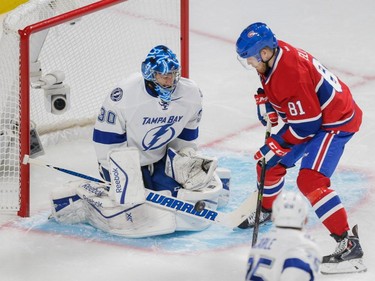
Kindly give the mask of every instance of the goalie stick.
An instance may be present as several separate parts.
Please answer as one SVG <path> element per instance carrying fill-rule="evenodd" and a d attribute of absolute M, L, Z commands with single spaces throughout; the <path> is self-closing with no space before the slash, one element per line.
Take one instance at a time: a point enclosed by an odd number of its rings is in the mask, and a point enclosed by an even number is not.
<path fill-rule="evenodd" d="M 248 215 L 250 213 L 254 212 L 256 207 L 258 195 L 258 191 L 254 191 L 239 207 L 232 211 L 227 213 L 205 208 L 200 211 L 196 210 L 194 203 L 168 196 L 152 190 L 145 189 L 145 195 L 146 199 L 145 203 L 173 212 L 178 212 L 185 215 L 227 227 L 232 229 L 238 226 Z M 35 159 L 30 158 L 29 155 L 25 155 L 22 162 L 23 165 L 31 164 L 52 169 L 80 178 L 95 182 L 104 184 L 108 187 L 110 187 L 112 183 L 71 170 L 51 165 Z"/>

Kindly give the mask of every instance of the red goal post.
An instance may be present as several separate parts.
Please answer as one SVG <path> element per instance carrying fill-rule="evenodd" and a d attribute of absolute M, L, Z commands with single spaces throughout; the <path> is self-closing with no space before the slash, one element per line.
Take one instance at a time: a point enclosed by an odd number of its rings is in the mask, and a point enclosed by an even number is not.
<path fill-rule="evenodd" d="M 12 85 L 0 88 L 0 96 L 4 96 L 0 109 L 0 132 L 4 137 L 0 139 L 0 148 L 3 155 L 0 160 L 0 172 L 5 183 L 0 189 L 0 194 L 5 195 L 0 201 L 0 211 L 17 211 L 18 216 L 25 217 L 30 216 L 30 165 L 22 165 L 23 155 L 30 155 L 30 124 L 34 122 L 42 135 L 53 131 L 81 125 L 78 119 L 82 118 L 83 125 L 92 124 L 106 93 L 115 82 L 129 74 L 140 70 L 141 61 L 152 47 L 157 44 L 166 44 L 179 55 L 182 67 L 182 76 L 189 77 L 189 0 L 135 0 L 131 1 L 123 0 L 34 0 L 11 12 L 4 21 L 9 20 L 10 24 L 17 26 L 14 22 L 24 11 L 36 7 L 25 7 L 36 3 L 45 6 L 55 14 L 59 7 L 62 12 L 32 23 L 18 29 L 19 51 L 19 77 L 13 77 Z M 63 71 L 70 85 L 71 107 L 66 113 L 56 115 L 46 109 L 45 96 L 35 93 L 42 90 L 32 87 L 33 76 L 40 67 L 40 76 L 57 69 Z M 1 80 L 6 64 L 10 63 L 8 58 L 0 61 L 0 87 L 10 79 Z M 10 49 L 10 44 L 0 42 L 0 60 L 5 50 Z M 9 130 L 9 123 L 15 124 L 19 131 L 13 129 L 11 137 L 6 134 Z M 18 196 L 18 204 L 6 202 L 13 196 Z M 4 24 L 4 37 L 13 32 Z M 88 95 L 96 91 L 95 99 Z M 19 92 L 18 98 L 9 95 Z M 48 41 L 50 35 L 58 38 Z M 77 2 L 81 2 L 85 5 L 77 7 Z M 68 31 L 61 27 L 64 25 L 68 26 Z M 12 159 L 13 155 L 18 155 L 18 159 Z M 90 112 L 85 113 L 86 108 L 90 108 Z M 14 185 L 19 187 L 5 189 Z M 101 13 L 100 17 L 92 16 Z M 68 25 L 80 27 L 76 29 Z M 11 115 L 11 121 L 6 120 Z M 171 14 L 174 18 L 168 18 Z"/>

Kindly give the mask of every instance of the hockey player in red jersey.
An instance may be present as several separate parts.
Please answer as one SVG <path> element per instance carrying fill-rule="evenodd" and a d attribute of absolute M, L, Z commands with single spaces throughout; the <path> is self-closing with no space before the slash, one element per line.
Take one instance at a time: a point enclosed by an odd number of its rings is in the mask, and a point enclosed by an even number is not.
<path fill-rule="evenodd" d="M 255 160 L 265 159 L 267 163 L 260 223 L 269 222 L 273 202 L 282 189 L 287 169 L 293 167 L 297 161 L 301 160 L 299 173 L 296 181 L 299 189 L 311 203 L 316 214 L 338 244 L 333 254 L 324 257 L 322 263 L 322 273 L 331 273 L 361 271 L 367 270 L 362 261 L 363 252 L 359 243 L 357 226 L 353 227 L 351 236 L 346 211 L 337 193 L 332 188 L 330 179 L 335 170 L 344 151 L 345 145 L 359 129 L 362 121 L 362 111 L 355 102 L 348 87 L 308 52 L 277 39 L 266 24 L 257 22 L 244 29 L 236 43 L 238 58 L 245 68 L 256 68 L 262 85 L 255 96 L 259 120 L 265 125 L 268 119 L 275 127 L 280 119 L 285 123 L 277 133 L 271 135 L 255 155 Z M 252 214 L 238 227 L 243 228 L 253 227 L 256 215 Z M 258 163 L 257 170 L 259 181 L 261 168 Z"/>

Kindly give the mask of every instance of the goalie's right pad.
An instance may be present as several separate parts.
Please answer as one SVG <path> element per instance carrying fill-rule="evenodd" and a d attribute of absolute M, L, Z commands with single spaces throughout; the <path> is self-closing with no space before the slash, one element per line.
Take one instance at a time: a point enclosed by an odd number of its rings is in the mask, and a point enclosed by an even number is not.
<path fill-rule="evenodd" d="M 163 210 L 147 204 L 132 205 L 134 204 L 120 205 L 109 198 L 108 194 L 100 184 L 94 183 L 86 183 L 79 186 L 77 190 L 77 194 L 82 200 L 87 222 L 91 225 L 106 232 L 117 235 L 129 238 L 138 238 L 173 233 L 176 228 L 176 224 L 175 213 L 167 210 Z"/>
<path fill-rule="evenodd" d="M 204 157 L 196 154 L 194 149 L 190 148 L 186 148 L 182 149 L 178 152 L 171 148 L 168 148 L 166 160 L 165 173 L 170 177 L 177 181 L 184 188 L 190 190 L 198 190 L 206 186 L 213 178 L 214 173 L 217 166 L 217 159 L 215 158 Z"/>
<path fill-rule="evenodd" d="M 52 213 L 50 217 L 55 219 L 58 223 L 73 224 L 83 222 L 86 220 L 86 216 L 81 198 L 77 194 L 77 181 L 67 183 L 67 184 L 62 187 L 57 188 L 52 191 L 50 197 L 52 205 Z"/>
<path fill-rule="evenodd" d="M 212 210 L 216 210 L 218 206 L 218 202 L 220 198 L 223 188 L 222 181 L 215 172 L 213 177 L 209 184 L 196 191 L 184 189 L 179 189 L 178 192 L 177 199 L 181 199 L 193 203 L 194 205 L 199 201 L 204 201 L 205 207 Z M 212 224 L 208 221 L 204 221 L 193 217 L 187 216 L 183 213 L 177 212 L 176 215 L 176 220 L 177 226 L 176 231 L 199 231 L 203 230 Z"/>
<path fill-rule="evenodd" d="M 230 198 L 230 186 L 231 176 L 231 172 L 230 170 L 226 168 L 219 167 L 216 169 L 216 173 L 220 179 L 220 180 L 222 183 L 222 188 L 223 186 L 221 193 L 219 197 L 218 204 L 218 208 L 226 207 L 229 202 Z"/>
<path fill-rule="evenodd" d="M 140 163 L 140 158 L 138 150 L 133 147 L 127 147 L 120 150 L 111 150 L 108 155 L 111 179 L 111 187 L 109 193 L 109 197 L 118 204 L 123 205 L 135 205 L 145 203 L 145 192 Z"/>

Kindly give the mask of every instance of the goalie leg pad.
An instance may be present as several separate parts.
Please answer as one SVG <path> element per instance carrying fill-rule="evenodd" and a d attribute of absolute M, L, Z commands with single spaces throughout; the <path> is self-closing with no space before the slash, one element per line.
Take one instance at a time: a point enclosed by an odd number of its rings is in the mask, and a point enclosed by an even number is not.
<path fill-rule="evenodd" d="M 227 206 L 228 203 L 230 198 L 230 188 L 231 172 L 229 169 L 223 168 L 218 167 L 216 170 L 216 173 L 222 183 L 223 189 L 222 187 L 222 191 L 220 194 L 218 202 L 218 208 L 222 208 L 226 206 Z"/>
<path fill-rule="evenodd" d="M 145 203 L 145 193 L 140 163 L 140 158 L 138 150 L 134 146 L 119 150 L 113 150 L 109 152 L 108 156 L 111 178 L 111 186 L 109 194 L 110 198 L 115 202 L 122 205 L 128 205 L 130 204 L 135 205 Z"/>
<path fill-rule="evenodd" d="M 139 238 L 167 234 L 175 232 L 176 226 L 175 216 L 172 212 L 163 210 L 146 204 L 134 205 L 119 205 L 114 202 L 107 196 L 98 197 L 90 195 L 86 190 L 82 190 L 81 196 L 82 196 L 88 223 L 97 228 L 109 233 L 129 238 Z"/>
<path fill-rule="evenodd" d="M 78 223 L 85 222 L 86 216 L 82 201 L 76 192 L 78 183 L 76 182 L 71 182 L 67 184 L 67 185 L 55 190 L 51 193 L 52 215 L 51 215 L 58 223 L 73 224 Z"/>
<path fill-rule="evenodd" d="M 125 205 L 120 205 L 110 199 L 104 185 L 90 182 L 83 182 L 77 190 L 77 193 L 82 200 L 84 210 L 86 215 L 86 219 L 89 224 L 97 228 L 109 233 L 129 238 L 138 238 L 173 233 L 176 228 L 175 215 L 169 211 L 161 210 L 153 206 L 145 204 L 135 205 L 132 203 Z"/>
<path fill-rule="evenodd" d="M 212 210 L 216 210 L 218 206 L 219 199 L 223 189 L 221 179 L 214 173 L 214 178 L 209 184 L 202 188 L 198 191 L 189 190 L 185 189 L 179 189 L 177 199 L 188 201 L 194 204 L 199 201 L 203 200 L 208 208 Z M 176 231 L 200 231 L 205 229 L 211 225 L 210 222 L 197 219 L 190 217 L 178 212 L 176 215 L 176 220 L 177 224 Z"/>

